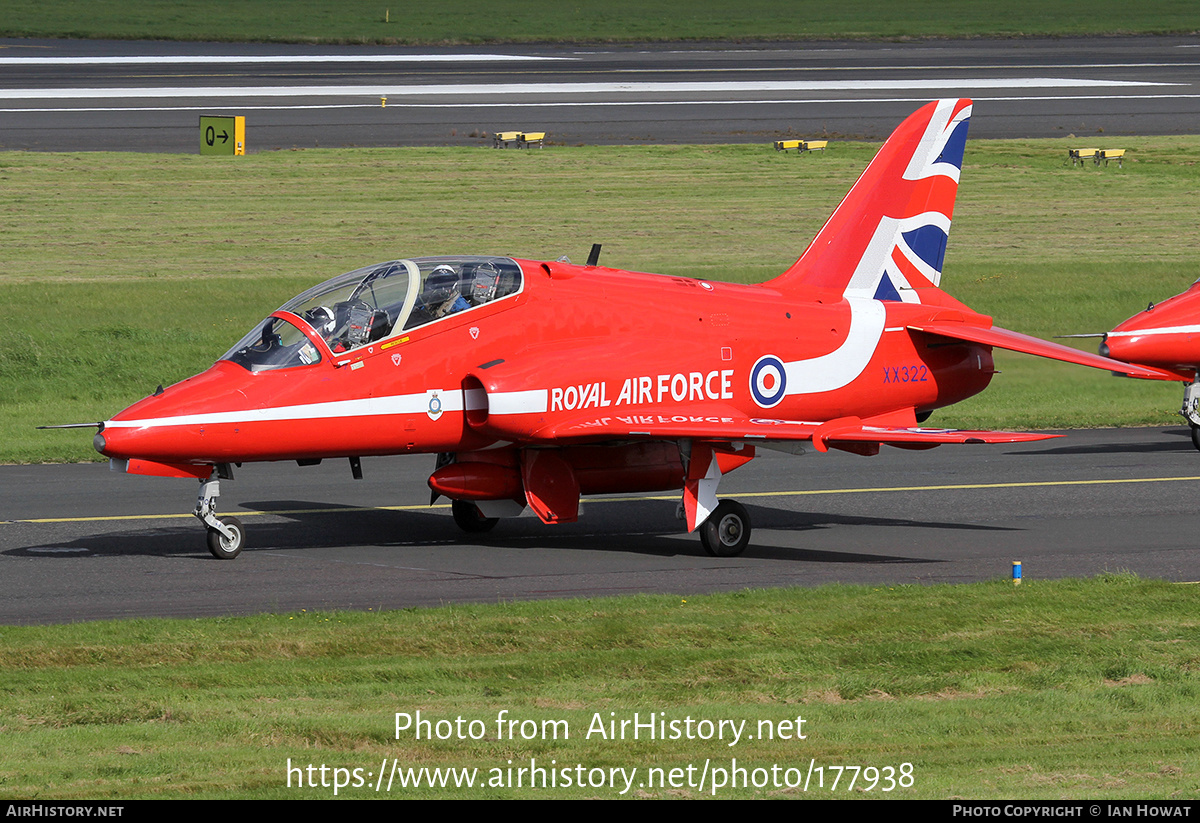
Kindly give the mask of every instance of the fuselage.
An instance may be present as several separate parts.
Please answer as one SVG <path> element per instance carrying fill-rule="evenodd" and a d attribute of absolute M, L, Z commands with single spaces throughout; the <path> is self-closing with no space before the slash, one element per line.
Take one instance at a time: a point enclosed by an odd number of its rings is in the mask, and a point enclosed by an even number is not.
<path fill-rule="evenodd" d="M 749 417 L 823 421 L 849 415 L 914 426 L 916 415 L 966 398 L 985 388 L 993 371 L 989 347 L 915 334 L 906 325 L 942 311 L 938 306 L 847 298 L 826 303 L 795 300 L 767 286 L 712 282 L 561 263 L 507 260 L 520 268 L 520 287 L 513 293 L 408 329 L 395 328 L 387 335 L 341 352 L 313 326 L 318 322 L 283 309 L 274 314 L 280 328 L 296 327 L 303 360 L 258 370 L 241 365 L 235 350 L 206 371 L 129 407 L 104 424 L 97 446 L 108 457 L 190 465 L 411 453 L 478 451 L 515 438 L 537 443 L 537 432 L 556 421 L 605 416 L 740 414 Z"/>

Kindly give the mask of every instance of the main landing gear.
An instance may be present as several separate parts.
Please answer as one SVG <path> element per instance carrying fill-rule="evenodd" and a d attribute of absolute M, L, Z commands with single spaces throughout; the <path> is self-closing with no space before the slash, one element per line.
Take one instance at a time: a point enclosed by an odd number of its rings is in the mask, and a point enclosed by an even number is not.
<path fill-rule="evenodd" d="M 470 501 L 462 500 L 453 500 L 451 504 L 452 517 L 459 528 L 468 533 L 481 533 L 489 531 L 497 524 L 499 518 L 489 518 L 483 515 L 476 504 Z"/>
<path fill-rule="evenodd" d="M 1183 403 L 1180 413 L 1188 421 L 1193 445 L 1200 451 L 1200 374 L 1196 380 L 1186 386 Z"/>
<path fill-rule="evenodd" d="M 698 529 L 703 547 L 707 554 L 718 557 L 733 557 L 741 554 L 749 544 L 751 532 L 751 524 L 747 510 L 738 502 L 726 499 L 721 501 L 709 517 Z"/>
<path fill-rule="evenodd" d="M 715 496 L 723 473 L 721 462 L 722 455 L 726 458 L 726 470 L 731 470 L 754 457 L 753 447 L 723 447 L 719 454 L 714 444 L 685 440 L 680 442 L 680 454 L 684 467 L 684 482 L 682 507 L 687 514 L 689 530 L 699 531 L 702 545 L 708 555 L 718 557 L 733 557 L 741 554 L 749 544 L 752 528 L 748 512 L 741 504 L 729 499 L 720 500 Z"/>
<path fill-rule="evenodd" d="M 200 481 L 200 490 L 193 514 L 207 526 L 207 542 L 209 550 L 217 559 L 228 560 L 236 558 L 245 546 L 245 531 L 243 525 L 237 518 L 229 516 L 218 518 L 215 514 L 215 501 L 219 494 L 219 480 L 215 469 L 213 474 L 208 479 Z"/>

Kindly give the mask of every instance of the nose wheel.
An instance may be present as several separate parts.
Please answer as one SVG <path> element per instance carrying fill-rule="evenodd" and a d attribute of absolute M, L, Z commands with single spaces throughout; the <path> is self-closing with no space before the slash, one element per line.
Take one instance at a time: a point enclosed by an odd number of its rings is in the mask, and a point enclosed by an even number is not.
<path fill-rule="evenodd" d="M 751 525 L 748 513 L 744 506 L 732 500 L 722 500 L 706 521 L 699 528 L 702 545 L 709 555 L 719 557 L 733 557 L 741 554 L 749 544 Z"/>
<path fill-rule="evenodd" d="M 228 535 L 214 527 L 207 528 L 207 543 L 211 554 L 218 559 L 229 560 L 237 557 L 241 552 L 245 543 L 245 532 L 242 524 L 236 517 L 220 517 L 219 522 L 227 529 Z"/>

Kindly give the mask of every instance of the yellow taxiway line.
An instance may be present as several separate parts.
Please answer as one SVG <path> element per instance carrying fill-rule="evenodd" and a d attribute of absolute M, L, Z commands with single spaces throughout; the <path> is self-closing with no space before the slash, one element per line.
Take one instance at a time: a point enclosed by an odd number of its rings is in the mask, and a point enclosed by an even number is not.
<path fill-rule="evenodd" d="M 1200 476 L 1010 482 L 1002 483 L 948 484 L 918 486 L 875 487 L 757 492 L 737 492 L 737 498 L 756 498 L 825 495 L 968 490 L 1106 485 L 1200 481 Z M 270 511 L 234 511 L 237 517 L 331 513 L 356 513 L 376 511 L 426 511 L 431 508 L 440 509 L 449 508 L 448 504 L 430 505 L 312 508 Z M 125 521 L 188 518 L 194 517 L 191 513 L 122 515 L 82 517 L 41 518 L 0 521 L 10 523 L 51 523 Z M 588 504 L 647 500 L 677 500 L 679 494 L 630 497 L 587 498 Z"/>

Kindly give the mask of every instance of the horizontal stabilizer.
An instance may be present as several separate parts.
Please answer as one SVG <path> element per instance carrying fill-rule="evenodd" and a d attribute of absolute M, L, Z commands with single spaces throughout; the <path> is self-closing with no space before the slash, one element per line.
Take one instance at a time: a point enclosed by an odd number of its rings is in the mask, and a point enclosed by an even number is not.
<path fill-rule="evenodd" d="M 853 416 L 831 421 L 821 425 L 812 435 L 814 446 L 820 452 L 839 442 L 881 444 L 903 447 L 929 447 L 944 444 L 987 444 L 1029 442 L 1055 438 L 1061 435 L 1033 432 L 1012 432 L 981 430 L 966 430 L 911 427 L 872 426 Z"/>
<path fill-rule="evenodd" d="M 954 322 L 910 323 L 909 329 L 950 338 L 962 340 L 1110 371 L 1138 378 L 1179 381 L 1180 376 L 1159 369 L 1127 363 L 1093 354 L 1024 334 L 997 327 L 985 328 Z"/>

